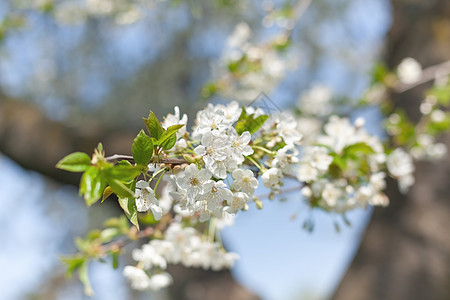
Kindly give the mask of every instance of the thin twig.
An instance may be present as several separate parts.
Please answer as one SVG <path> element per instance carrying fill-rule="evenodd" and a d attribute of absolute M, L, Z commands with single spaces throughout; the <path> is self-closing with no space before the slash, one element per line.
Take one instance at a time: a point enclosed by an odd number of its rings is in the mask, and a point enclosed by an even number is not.
<path fill-rule="evenodd" d="M 102 246 L 102 249 L 105 253 L 109 251 L 122 248 L 127 245 L 135 241 L 135 239 L 127 238 L 123 238 L 125 239 L 120 239 L 109 243 Z M 151 227 L 147 227 L 147 228 L 141 231 L 136 234 L 137 239 L 140 239 L 149 237 L 154 233 L 154 229 Z"/>
<path fill-rule="evenodd" d="M 176 165 L 180 165 L 186 163 L 187 163 L 185 159 L 181 158 L 151 158 L 153 159 L 149 162 L 152 163 L 160 163 Z M 126 155 L 120 155 L 116 154 L 105 158 L 105 160 L 109 162 L 114 163 L 121 160 L 126 160 L 132 162 L 134 162 L 134 158 L 132 156 Z"/>
<path fill-rule="evenodd" d="M 301 190 L 301 188 L 304 186 L 302 185 L 294 187 L 293 187 L 286 189 L 282 190 L 277 194 L 276 195 L 286 194 Z M 271 193 L 269 193 L 267 194 L 257 195 L 256 198 L 261 199 L 269 198 L 271 195 Z"/>

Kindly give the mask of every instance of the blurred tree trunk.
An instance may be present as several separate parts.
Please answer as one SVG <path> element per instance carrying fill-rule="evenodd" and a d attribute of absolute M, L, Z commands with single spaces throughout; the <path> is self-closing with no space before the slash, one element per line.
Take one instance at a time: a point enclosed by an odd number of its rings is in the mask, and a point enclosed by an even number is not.
<path fill-rule="evenodd" d="M 358 252 L 333 298 L 337 300 L 368 299 L 450 299 L 450 235 L 448 231 L 450 226 L 450 154 L 444 160 L 437 163 L 419 163 L 415 171 L 416 183 L 407 196 L 399 195 L 395 183 L 391 182 L 388 192 L 392 204 L 387 208 L 376 209 L 364 237 Z M 392 0 L 393 18 L 392 27 L 388 35 L 385 56 L 385 60 L 392 69 L 406 56 L 416 58 L 424 67 L 450 60 L 450 0 Z M 418 115 L 418 105 L 427 86 L 423 85 L 408 92 L 392 96 L 395 104 L 404 108 L 415 119 Z M 444 142 L 450 147 L 450 137 L 448 133 L 444 138 Z"/>

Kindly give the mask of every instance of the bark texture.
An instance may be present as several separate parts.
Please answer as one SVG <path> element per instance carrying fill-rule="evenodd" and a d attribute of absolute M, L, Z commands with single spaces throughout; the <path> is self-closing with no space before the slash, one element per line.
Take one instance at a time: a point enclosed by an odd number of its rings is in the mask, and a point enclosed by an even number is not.
<path fill-rule="evenodd" d="M 368 299 L 450 299 L 450 235 L 448 231 L 450 224 L 450 158 L 448 154 L 445 159 L 437 163 L 420 163 L 415 170 L 416 183 L 407 196 L 400 195 L 394 183 L 389 184 L 388 194 L 392 204 L 387 208 L 376 209 L 367 230 L 359 250 L 333 298 L 337 300 Z M 450 60 L 450 0 L 415 1 L 411 0 L 392 0 L 393 24 L 387 38 L 385 58 L 388 65 L 393 68 L 405 57 L 410 56 L 416 58 L 424 67 Z M 418 106 L 427 85 L 423 85 L 410 91 L 393 96 L 396 105 L 403 107 L 415 119 L 418 115 Z M 450 147 L 450 134 L 442 139 Z"/>

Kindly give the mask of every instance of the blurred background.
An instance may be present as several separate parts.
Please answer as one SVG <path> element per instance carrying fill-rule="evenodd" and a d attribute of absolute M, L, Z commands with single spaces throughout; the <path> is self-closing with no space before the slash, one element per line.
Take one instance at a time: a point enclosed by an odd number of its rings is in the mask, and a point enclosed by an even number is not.
<path fill-rule="evenodd" d="M 64 267 L 58 259 L 61 255 L 75 253 L 73 239 L 102 224 L 106 218 L 121 214 L 116 204 L 107 201 L 88 210 L 76 193 L 80 175 L 56 170 L 57 160 L 74 151 L 92 152 L 98 141 L 102 142 L 108 154 L 129 154 L 132 140 L 143 126 L 142 119 L 151 108 L 159 118 L 171 112 L 176 104 L 192 120 L 205 103 L 200 90 L 211 78 L 212 67 L 221 57 L 227 38 L 239 22 L 246 22 L 260 39 L 270 33 L 272 25 L 264 22 L 268 6 L 296 5 L 297 1 L 209 1 L 129 1 L 147 4 L 138 20 L 132 16 L 84 15 L 69 6 L 78 1 L 58 1 L 66 6 L 63 13 L 52 15 L 30 8 L 37 4 L 42 8 L 46 1 L 6 1 L 0 2 L 0 256 L 0 291 L 3 299 L 86 299 L 80 281 L 64 279 Z M 130 290 L 119 270 L 113 270 L 110 264 L 92 263 L 90 272 L 96 299 L 450 299 L 450 222 L 449 197 L 450 161 L 448 157 L 438 164 L 420 163 L 416 170 L 416 184 L 407 196 L 401 196 L 395 188 L 389 187 L 390 207 L 375 210 L 355 211 L 348 216 L 353 226 L 335 230 L 335 216 L 308 210 L 297 193 L 290 194 L 285 201 L 266 201 L 263 211 L 252 208 L 237 217 L 235 226 L 225 229 L 223 237 L 228 249 L 239 254 L 241 258 L 230 272 L 209 272 L 173 267 L 175 284 L 169 291 L 138 293 Z M 293 26 L 291 47 L 299 58 L 298 66 L 288 72 L 273 90 L 264 92 L 281 108 L 293 107 L 300 94 L 314 83 L 326 84 L 340 97 L 358 99 L 370 83 L 369 73 L 375 62 L 383 61 L 393 69 L 405 56 L 415 57 L 424 67 L 450 60 L 450 3 L 446 0 L 342 0 L 298 1 L 306 10 Z M 397 105 L 405 107 L 413 118 L 418 116 L 417 108 L 426 84 L 394 97 Z M 376 110 L 354 110 L 352 117 L 365 116 L 370 133 L 382 136 L 380 117 Z M 311 234 L 301 227 L 305 218 L 314 219 L 315 229 Z M 23 17 L 18 27 L 13 26 L 17 16 Z M 442 140 L 450 145 L 448 135 Z M 121 262 L 122 268 L 127 262 L 125 257 Z"/>

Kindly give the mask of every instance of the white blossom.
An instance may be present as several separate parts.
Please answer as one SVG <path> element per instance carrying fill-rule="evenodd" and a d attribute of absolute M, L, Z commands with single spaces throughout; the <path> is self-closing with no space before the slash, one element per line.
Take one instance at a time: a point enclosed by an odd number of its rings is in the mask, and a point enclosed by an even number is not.
<path fill-rule="evenodd" d="M 177 178 L 177 182 L 182 189 L 186 190 L 187 198 L 190 203 L 193 203 L 198 195 L 203 191 L 203 184 L 211 178 L 211 173 L 207 170 L 203 169 L 199 170 L 196 164 L 191 164 L 186 167 L 181 177 Z"/>
<path fill-rule="evenodd" d="M 141 180 L 136 183 L 136 188 L 135 192 L 136 196 L 136 204 L 138 212 L 145 212 L 151 209 L 153 215 L 156 220 L 160 220 L 162 216 L 163 211 L 159 204 L 159 203 L 154 194 L 154 192 L 146 181 Z"/>
<path fill-rule="evenodd" d="M 251 170 L 237 169 L 232 172 L 232 176 L 234 180 L 232 184 L 231 183 L 231 188 L 236 191 L 241 191 L 245 193 L 250 197 L 253 196 L 254 192 L 258 186 L 259 184 L 258 180 L 255 178 L 253 173 Z"/>
<path fill-rule="evenodd" d="M 135 249 L 133 250 L 132 255 L 133 259 L 141 263 L 143 268 L 147 270 L 156 267 L 160 268 L 165 269 L 167 265 L 166 261 L 158 252 L 153 246 L 149 244 L 145 244 L 141 249 Z"/>
<path fill-rule="evenodd" d="M 249 198 L 248 194 L 241 192 L 236 192 L 231 199 L 231 200 L 232 201 L 228 200 L 228 205 L 229 205 L 226 209 L 226 211 L 233 214 L 237 213 L 238 210 L 244 209 L 247 205 Z"/>
<path fill-rule="evenodd" d="M 280 169 L 276 168 L 270 168 L 263 173 L 261 177 L 264 185 L 265 187 L 270 188 L 274 190 L 279 190 L 280 188 L 280 181 L 283 177 L 283 175 Z"/>
<path fill-rule="evenodd" d="M 173 280 L 170 274 L 166 272 L 162 272 L 153 275 L 150 277 L 149 288 L 152 290 L 157 291 L 163 288 L 165 288 L 172 284 Z"/>
<path fill-rule="evenodd" d="M 141 291 L 146 290 L 150 288 L 150 279 L 148 275 L 141 269 L 137 268 L 133 266 L 125 266 L 123 270 L 123 274 L 131 283 L 131 287 L 134 289 Z"/>
<path fill-rule="evenodd" d="M 298 143 L 302 139 L 302 135 L 297 128 L 297 123 L 295 119 L 292 115 L 286 113 L 282 113 L 278 118 L 278 123 L 276 128 L 278 133 L 282 137 L 286 144 L 293 144 Z"/>
<path fill-rule="evenodd" d="M 271 166 L 274 167 L 281 169 L 284 174 L 291 174 L 293 171 L 293 166 L 299 163 L 298 153 L 299 155 L 299 153 L 297 149 L 294 145 L 290 144 L 288 144 L 282 148 L 277 151 L 274 159 L 272 162 Z"/>

